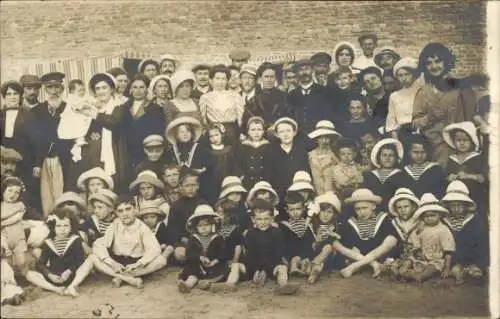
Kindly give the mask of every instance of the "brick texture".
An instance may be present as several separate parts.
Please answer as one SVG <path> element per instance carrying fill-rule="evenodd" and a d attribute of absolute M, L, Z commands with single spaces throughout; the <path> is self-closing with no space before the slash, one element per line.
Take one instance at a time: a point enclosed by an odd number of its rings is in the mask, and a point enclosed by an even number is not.
<path fill-rule="evenodd" d="M 273 53 L 331 51 L 337 41 L 344 40 L 357 44 L 356 37 L 364 31 L 371 30 L 379 35 L 379 46 L 391 45 L 397 48 L 403 56 L 417 56 L 421 48 L 429 41 L 439 41 L 452 48 L 457 57 L 456 75 L 464 75 L 484 69 L 486 37 L 486 3 L 481 1 L 433 2 L 381 2 L 277 1 L 86 1 L 45 1 L 39 2 L 25 1 L 1 1 L 0 6 L 1 64 L 3 73 L 10 63 L 42 60 L 46 61 L 121 54 L 127 51 L 148 52 L 154 56 L 167 52 L 178 55 L 189 55 L 191 59 L 208 62 L 226 60 L 227 54 L 234 47 L 250 49 L 254 56 Z"/>

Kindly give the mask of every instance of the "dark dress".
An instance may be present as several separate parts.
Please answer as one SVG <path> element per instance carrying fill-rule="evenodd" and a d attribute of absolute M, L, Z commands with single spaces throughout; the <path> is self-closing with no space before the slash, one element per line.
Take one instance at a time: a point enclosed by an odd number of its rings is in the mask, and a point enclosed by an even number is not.
<path fill-rule="evenodd" d="M 211 153 L 214 163 L 214 185 L 212 186 L 216 188 L 216 194 L 220 193 L 221 187 L 222 182 L 225 177 L 234 175 L 235 170 L 236 154 L 235 147 L 231 145 L 225 145 L 223 149 L 219 150 L 215 149 L 211 147 L 209 151 Z"/>
<path fill-rule="evenodd" d="M 338 226 L 337 224 L 323 224 L 315 223 L 310 222 L 306 230 L 304 241 L 307 246 L 308 258 L 312 260 L 321 253 L 323 249 L 326 245 L 330 245 L 334 242 L 335 238 L 327 235 L 325 240 L 321 240 L 317 237 L 321 232 L 328 231 L 337 232 Z M 336 254 L 330 254 L 324 262 L 324 270 L 331 270 L 335 268 L 343 268 L 342 258 L 339 259 Z"/>
<path fill-rule="evenodd" d="M 186 263 L 184 268 L 179 277 L 180 279 L 185 280 L 190 276 L 195 276 L 199 279 L 212 279 L 216 281 L 221 281 L 226 277 L 228 272 L 226 263 L 227 259 L 227 252 L 224 238 L 217 234 L 211 235 L 209 242 L 208 247 L 204 250 L 201 237 L 195 233 L 189 239 L 186 250 Z M 219 260 L 218 264 L 212 267 L 207 267 L 202 264 L 200 260 L 201 255 L 202 256 L 208 257 L 211 261 L 215 259 Z"/>
<path fill-rule="evenodd" d="M 488 184 L 487 163 L 481 153 L 473 152 L 462 161 L 455 156 L 457 155 L 450 155 L 448 163 L 445 172 L 445 176 L 448 177 L 451 173 L 456 174 L 462 171 L 468 174 L 482 174 L 485 179 L 484 184 L 470 179 L 460 180 L 469 188 L 471 199 L 477 204 L 479 213 L 484 214 L 488 211 L 488 191 L 489 189 Z"/>
<path fill-rule="evenodd" d="M 167 224 L 170 230 L 171 228 L 173 233 L 172 235 L 175 240 L 176 245 L 183 245 L 179 243 L 182 237 L 188 238 L 189 234 L 186 228 L 186 223 L 188 219 L 194 212 L 197 206 L 201 204 L 205 204 L 206 202 L 198 197 L 192 198 L 182 197 L 172 205 L 169 215 L 167 219 Z"/>
<path fill-rule="evenodd" d="M 275 88 L 263 90 L 258 87 L 255 92 L 255 95 L 246 103 L 242 121 L 242 127 L 246 130 L 249 118 L 254 116 L 258 116 L 264 118 L 265 130 L 269 127 L 278 119 L 282 117 L 290 117 L 290 108 L 287 102 L 287 93 Z"/>
<path fill-rule="evenodd" d="M 146 170 L 149 170 L 154 172 L 160 180 L 161 180 L 164 173 L 164 168 L 167 163 L 167 158 L 166 154 L 165 154 L 160 157 L 158 161 L 154 162 L 151 161 L 146 158 L 142 161 L 139 164 L 136 169 L 136 173 L 137 175 L 142 172 Z"/>
<path fill-rule="evenodd" d="M 46 280 L 57 286 L 66 286 L 73 280 L 76 271 L 83 263 L 85 259 L 81 237 L 74 235 L 69 238 L 69 239 L 62 255 L 58 254 L 52 239 L 46 239 L 42 247 L 42 252 L 35 268 L 44 276 Z M 55 283 L 50 280 L 48 276 L 51 273 L 56 275 L 60 275 L 68 269 L 72 272 L 67 281 L 63 283 Z"/>
<path fill-rule="evenodd" d="M 360 142 L 362 136 L 368 133 L 372 135 L 376 138 L 380 138 L 380 134 L 378 131 L 378 127 L 376 122 L 371 118 L 369 117 L 361 121 L 348 120 L 348 121 L 342 123 L 339 128 L 339 133 L 344 137 L 349 138 L 355 141 Z"/>
<path fill-rule="evenodd" d="M 158 241 L 160 245 L 170 246 L 174 246 L 176 242 L 175 233 L 176 235 L 176 233 L 168 223 L 168 218 L 167 220 L 167 225 L 165 221 L 163 221 L 158 223 L 155 229 L 155 236 Z"/>
<path fill-rule="evenodd" d="M 232 222 L 233 222 L 243 231 L 253 226 L 253 223 L 251 219 L 251 213 L 246 204 L 243 198 L 242 200 L 233 207 L 230 209 L 229 213 L 231 217 Z"/>
<path fill-rule="evenodd" d="M 238 225 L 234 225 L 230 225 L 222 226 L 219 230 L 219 235 L 222 236 L 225 242 L 226 252 L 226 256 L 227 260 L 232 260 L 234 256 L 235 250 L 237 246 L 243 246 L 243 238 L 241 230 Z"/>
<path fill-rule="evenodd" d="M 306 258 L 310 258 L 312 254 L 312 245 L 314 240 L 311 241 L 311 236 L 306 236 L 307 230 L 306 220 L 303 218 L 294 221 L 288 220 L 284 220 L 279 223 L 279 227 L 283 233 L 285 244 L 285 257 L 289 263 L 293 257 L 299 257 L 302 259 Z"/>
<path fill-rule="evenodd" d="M 430 193 L 434 194 L 438 198 L 443 198 L 446 184 L 444 172 L 441 166 L 437 163 L 429 162 L 425 167 L 422 174 L 419 176 L 411 169 L 409 165 L 405 166 L 402 171 L 403 175 L 403 186 L 413 191 L 415 195 L 419 198 L 425 193 Z"/>
<path fill-rule="evenodd" d="M 245 253 L 245 264 L 248 277 L 252 278 L 255 272 L 262 270 L 266 271 L 268 277 L 273 277 L 273 271 L 277 265 L 283 265 L 283 257 L 285 257 L 285 246 L 284 237 L 282 231 L 278 228 L 271 226 L 264 231 L 257 228 L 250 228 L 244 238 Z"/>
<path fill-rule="evenodd" d="M 263 140 L 266 141 L 255 147 L 251 143 L 247 141 L 243 141 L 238 150 L 236 155 L 237 159 L 237 169 L 239 173 L 238 176 L 243 176 L 243 186 L 248 190 L 252 188 L 257 182 L 264 180 L 264 155 L 266 151 L 270 146 L 270 144 L 267 140 Z"/>
<path fill-rule="evenodd" d="M 383 211 L 388 211 L 388 203 L 398 188 L 405 187 L 403 176 L 404 176 L 400 169 L 393 169 L 385 181 L 382 181 L 380 175 L 377 170 L 368 171 L 363 173 L 363 187 L 369 189 L 376 195 L 382 197 L 382 202 L 379 208 Z"/>

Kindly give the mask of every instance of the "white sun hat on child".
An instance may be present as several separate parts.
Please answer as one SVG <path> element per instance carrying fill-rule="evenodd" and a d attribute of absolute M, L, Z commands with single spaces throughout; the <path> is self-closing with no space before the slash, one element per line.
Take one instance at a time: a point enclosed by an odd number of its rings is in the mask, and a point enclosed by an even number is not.
<path fill-rule="evenodd" d="M 323 194 L 318 196 L 314 199 L 314 203 L 318 205 L 325 203 L 332 205 L 336 210 L 336 211 L 340 213 L 341 211 L 341 202 L 337 195 L 335 194 L 331 191 L 328 191 Z"/>
<path fill-rule="evenodd" d="M 339 137 L 342 135 L 336 131 L 335 132 L 335 127 L 333 123 L 330 121 L 326 120 L 322 120 L 316 123 L 315 130 L 308 134 L 308 138 L 315 139 L 322 136 L 335 136 Z"/>
<path fill-rule="evenodd" d="M 195 79 L 194 75 L 191 71 L 185 70 L 179 70 L 174 73 L 170 79 L 170 80 L 172 87 L 172 92 L 175 97 L 175 94 L 178 88 L 182 83 L 186 81 L 190 81 L 193 85 L 194 87 Z"/>
<path fill-rule="evenodd" d="M 232 193 L 247 193 L 247 190 L 243 187 L 242 182 L 240 178 L 236 176 L 228 176 L 226 177 L 225 177 L 222 183 L 221 192 L 219 198 L 223 198 Z"/>
<path fill-rule="evenodd" d="M 168 142 L 172 145 L 176 143 L 176 136 L 174 136 L 174 129 L 181 125 L 190 125 L 194 127 L 195 134 L 194 141 L 197 141 L 200 137 L 202 133 L 202 126 L 199 120 L 193 117 L 189 116 L 180 116 L 176 118 L 171 122 L 170 122 L 165 131 L 165 135 Z"/>
<path fill-rule="evenodd" d="M 87 204 L 86 204 L 84 199 L 78 194 L 74 192 L 68 191 L 70 192 L 65 192 L 56 199 L 54 203 L 54 207 L 60 206 L 62 204 L 68 202 L 73 202 L 77 204 L 80 208 L 80 209 L 85 210 L 87 209 Z"/>
<path fill-rule="evenodd" d="M 309 190 L 313 192 L 315 191 L 314 187 L 312 184 L 312 179 L 309 173 L 305 171 L 297 171 L 294 175 L 292 184 L 288 189 L 288 191 L 294 191 Z"/>
<path fill-rule="evenodd" d="M 473 204 L 475 204 L 473 200 L 471 199 L 469 195 L 470 193 L 468 187 L 461 181 L 455 180 L 448 185 L 445 196 L 442 199 L 443 202 L 456 201 L 467 202 Z"/>
<path fill-rule="evenodd" d="M 352 193 L 351 197 L 346 198 L 345 201 L 346 204 L 353 204 L 357 202 L 361 202 L 364 201 L 368 202 L 372 202 L 376 204 L 380 204 L 382 201 L 382 197 L 379 196 L 374 194 L 370 189 L 365 188 L 361 188 L 356 190 Z"/>
<path fill-rule="evenodd" d="M 166 216 L 165 212 L 160 208 L 157 201 L 153 200 L 148 200 L 141 203 L 140 208 L 138 212 L 138 217 L 142 217 L 148 214 L 154 214 L 158 216 L 159 220 L 163 220 Z"/>
<path fill-rule="evenodd" d="M 211 206 L 206 204 L 200 204 L 195 208 L 194 212 L 188 219 L 186 223 L 186 227 L 188 230 L 193 228 L 195 220 L 196 220 L 200 218 L 207 217 L 211 217 L 217 220 L 221 217 L 216 213 L 215 212 Z"/>
<path fill-rule="evenodd" d="M 158 188 L 163 190 L 164 188 L 164 183 L 160 180 L 159 180 L 157 176 L 153 171 L 149 170 L 145 170 L 138 174 L 137 178 L 129 185 L 129 189 L 130 191 L 134 191 L 141 183 L 148 183 Z"/>
<path fill-rule="evenodd" d="M 404 149 L 402 144 L 399 140 L 392 138 L 385 138 L 376 143 L 373 148 L 371 152 L 370 157 L 371 162 L 375 167 L 380 168 L 381 166 L 378 162 L 377 158 L 380 151 L 383 146 L 388 145 L 394 145 L 396 148 L 398 161 L 399 163 L 402 159 L 404 155 Z"/>
<path fill-rule="evenodd" d="M 389 201 L 388 205 L 388 209 L 390 214 L 397 217 L 398 215 L 394 206 L 395 206 L 396 202 L 402 199 L 405 199 L 410 201 L 414 203 L 419 207 L 420 206 L 420 202 L 419 200 L 411 190 L 407 188 L 400 188 L 396 190 L 395 194 Z"/>
<path fill-rule="evenodd" d="M 275 206 L 279 204 L 279 198 L 277 193 L 276 192 L 268 182 L 264 181 L 259 181 L 251 188 L 248 194 L 247 199 L 247 203 L 250 203 L 255 197 L 256 193 L 260 190 L 264 190 L 268 191 L 273 195 L 274 199 L 273 203 Z"/>
<path fill-rule="evenodd" d="M 114 183 L 112 178 L 100 167 L 95 167 L 89 170 L 88 170 L 81 174 L 77 180 L 77 186 L 80 190 L 85 191 L 86 189 L 86 184 L 89 179 L 98 178 L 105 182 L 110 190 L 114 188 Z"/>
<path fill-rule="evenodd" d="M 108 189 L 101 189 L 95 194 L 93 194 L 89 197 L 88 202 L 91 203 L 94 201 L 99 201 L 104 203 L 111 207 L 114 207 L 117 199 L 118 197 L 114 192 Z"/>
<path fill-rule="evenodd" d="M 426 193 L 424 194 L 423 194 L 420 200 L 420 206 L 416 211 L 414 215 L 414 218 L 418 219 L 424 213 L 428 211 L 436 211 L 440 213 L 442 215 L 447 215 L 449 212 L 446 208 L 442 206 L 437 198 L 431 193 Z"/>
<path fill-rule="evenodd" d="M 458 130 L 465 132 L 468 135 L 475 146 L 474 150 L 478 151 L 479 147 L 479 141 L 476 128 L 473 122 L 465 121 L 466 122 L 454 123 L 448 125 L 443 129 L 442 134 L 444 141 L 453 149 L 457 149 L 453 141 L 452 132 Z"/>
<path fill-rule="evenodd" d="M 286 123 L 291 125 L 294 127 L 294 131 L 298 132 L 298 123 L 293 119 L 289 117 L 282 117 L 275 121 L 273 125 L 274 131 L 277 132 L 277 128 L 279 124 Z"/>

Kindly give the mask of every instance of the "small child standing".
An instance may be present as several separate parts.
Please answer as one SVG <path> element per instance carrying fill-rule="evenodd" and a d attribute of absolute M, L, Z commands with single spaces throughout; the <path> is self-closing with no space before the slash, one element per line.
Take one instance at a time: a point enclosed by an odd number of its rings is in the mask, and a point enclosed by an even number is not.
<path fill-rule="evenodd" d="M 465 183 L 470 192 L 471 199 L 478 204 L 478 213 L 486 214 L 488 207 L 486 201 L 488 189 L 487 173 L 484 173 L 488 166 L 479 150 L 479 142 L 475 126 L 472 122 L 453 123 L 444 128 L 443 137 L 448 146 L 455 150 L 456 154 L 450 155 L 445 171 L 445 175 L 448 182 L 459 180 Z"/>
<path fill-rule="evenodd" d="M 249 229 L 244 238 L 245 248 L 246 253 L 245 258 L 245 266 L 247 274 L 257 286 L 263 286 L 269 276 L 277 279 L 278 286 L 276 293 L 283 295 L 290 294 L 294 294 L 298 291 L 299 287 L 288 283 L 288 271 L 287 267 L 282 260 L 285 256 L 285 244 L 283 234 L 280 229 L 272 226 L 274 219 L 274 208 L 272 204 L 266 200 L 256 199 L 252 202 L 253 223 L 256 227 Z"/>
<path fill-rule="evenodd" d="M 26 210 L 26 205 L 20 200 L 25 187 L 22 181 L 18 177 L 8 176 L 2 182 L 2 195 L 0 215 L 1 215 L 1 229 L 2 239 L 4 239 L 6 248 L 12 254 L 14 267 L 24 274 L 26 270 L 26 266 L 25 254 L 28 250 L 28 248 L 22 221 Z"/>
<path fill-rule="evenodd" d="M 163 175 L 162 173 L 163 181 L 165 186 L 164 195 L 165 198 L 171 207 L 179 198 L 180 196 L 179 186 L 180 174 L 180 167 L 176 164 L 168 164 L 163 167 Z"/>
<path fill-rule="evenodd" d="M 269 141 L 265 138 L 265 124 L 263 118 L 254 116 L 249 119 L 247 123 L 247 138 L 241 144 L 237 153 L 237 170 L 242 172 L 243 179 L 242 179 L 244 187 L 250 189 L 258 182 L 263 180 L 263 164 L 264 154 L 269 146 L 270 145 Z"/>
<path fill-rule="evenodd" d="M 452 264 L 451 275 L 455 278 L 458 285 L 463 283 L 466 276 L 476 279 L 483 279 L 487 272 L 489 261 L 489 252 L 488 229 L 486 225 L 485 217 L 476 213 L 476 205 L 469 196 L 469 191 L 464 183 L 460 181 L 453 181 L 448 187 L 442 201 L 449 210 L 451 214 L 443 221 L 451 228 L 456 244 L 456 250 L 452 256 Z"/>
<path fill-rule="evenodd" d="M 305 272 L 309 275 L 307 283 L 314 284 L 323 270 L 331 270 L 335 265 L 335 253 L 333 247 L 333 241 L 341 238 L 337 233 L 337 223 L 341 210 L 341 200 L 331 191 L 315 198 L 314 204 L 309 207 L 308 215 L 311 219 L 306 232 L 306 242 L 310 243 L 312 247 L 311 255 L 312 263 L 306 266 Z"/>
<path fill-rule="evenodd" d="M 65 207 L 57 207 L 54 212 L 48 218 L 47 223 L 50 231 L 49 238 L 45 240 L 42 250 L 41 258 L 37 261 L 36 271 L 30 270 L 27 272 L 26 279 L 30 282 L 39 287 L 62 295 L 68 294 L 72 295 L 72 293 L 66 289 L 73 280 L 77 271 L 84 262 L 85 258 L 81 238 L 77 235 L 78 225 L 78 221 L 74 216 L 72 210 Z"/>
<path fill-rule="evenodd" d="M 408 279 L 412 279 L 420 283 L 440 273 L 443 279 L 448 278 L 450 274 L 452 255 L 455 251 L 455 243 L 452 232 L 442 221 L 443 216 L 449 215 L 448 210 L 441 206 L 433 194 L 429 193 L 425 193 L 420 200 L 420 207 L 415 213 L 415 218 L 420 218 L 423 222 L 422 228 L 411 234 L 411 241 L 413 245 L 412 257 L 413 261 L 413 268 L 404 273 L 400 273 L 402 277 Z"/>
<path fill-rule="evenodd" d="M 339 160 L 332 150 L 332 147 L 334 140 L 341 136 L 337 131 L 336 133 L 333 123 L 329 121 L 324 120 L 318 122 L 316 125 L 316 129 L 307 136 L 317 142 L 318 147 L 310 152 L 309 153 L 309 162 L 316 192 L 319 196 L 324 193 L 333 189 L 332 180 L 332 171 L 334 165 L 338 164 Z"/>
<path fill-rule="evenodd" d="M 89 244 L 90 248 L 97 239 L 102 237 L 115 218 L 114 210 L 115 202 L 117 199 L 117 195 L 109 189 L 102 189 L 97 193 L 90 196 L 88 201 L 93 209 L 93 214 L 86 218 L 80 229 L 86 234 L 88 246 Z"/>
<path fill-rule="evenodd" d="M 165 142 L 162 136 L 154 134 L 146 137 L 143 141 L 143 149 L 146 157 L 136 168 L 136 173 L 138 174 L 144 171 L 149 170 L 154 172 L 158 176 L 162 176 L 164 172 L 163 169 L 166 163 L 165 152 Z"/>
<path fill-rule="evenodd" d="M 194 214 L 189 217 L 186 226 L 191 234 L 187 244 L 186 253 L 186 264 L 182 272 L 179 277 L 178 288 L 181 293 L 187 293 L 197 285 L 200 289 L 205 290 L 209 289 L 212 283 L 219 282 L 225 279 L 227 275 L 226 259 L 227 257 L 224 238 L 217 233 L 217 229 L 220 224 L 218 216 L 209 205 L 202 204 L 195 209 Z"/>
<path fill-rule="evenodd" d="M 214 161 L 214 181 L 217 191 L 215 192 L 220 193 L 220 189 L 219 187 L 226 176 L 233 175 L 235 162 L 235 146 L 231 145 L 226 145 L 224 142 L 223 124 L 213 124 L 208 127 L 207 132 L 210 144 L 210 148 L 209 149 Z"/>
<path fill-rule="evenodd" d="M 336 145 L 336 152 L 340 162 L 332 167 L 332 189 L 334 193 L 338 195 L 341 200 L 350 197 L 353 191 L 358 188 L 363 182 L 362 168 L 359 164 L 355 162 L 356 154 L 356 146 L 353 140 L 345 138 L 341 138 Z"/>
<path fill-rule="evenodd" d="M 129 189 L 131 194 L 133 194 L 136 202 L 136 206 L 140 211 L 141 202 L 148 201 L 156 200 L 159 202 L 164 202 L 163 194 L 164 186 L 163 182 L 159 179 L 153 171 L 148 170 L 142 172 L 138 174 L 137 178 L 130 184 Z"/>

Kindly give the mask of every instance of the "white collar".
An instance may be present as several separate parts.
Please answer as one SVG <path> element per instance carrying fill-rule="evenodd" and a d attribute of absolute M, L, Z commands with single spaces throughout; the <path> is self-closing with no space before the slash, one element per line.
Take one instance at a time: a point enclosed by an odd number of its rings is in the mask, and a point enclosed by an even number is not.
<path fill-rule="evenodd" d="M 223 150 L 225 146 L 224 144 L 219 145 L 211 144 L 210 145 L 213 150 Z"/>
<path fill-rule="evenodd" d="M 299 83 L 300 86 L 302 90 L 308 90 L 313 86 L 314 82 L 314 80 L 312 80 L 309 84 L 305 85 L 301 83 Z"/>

